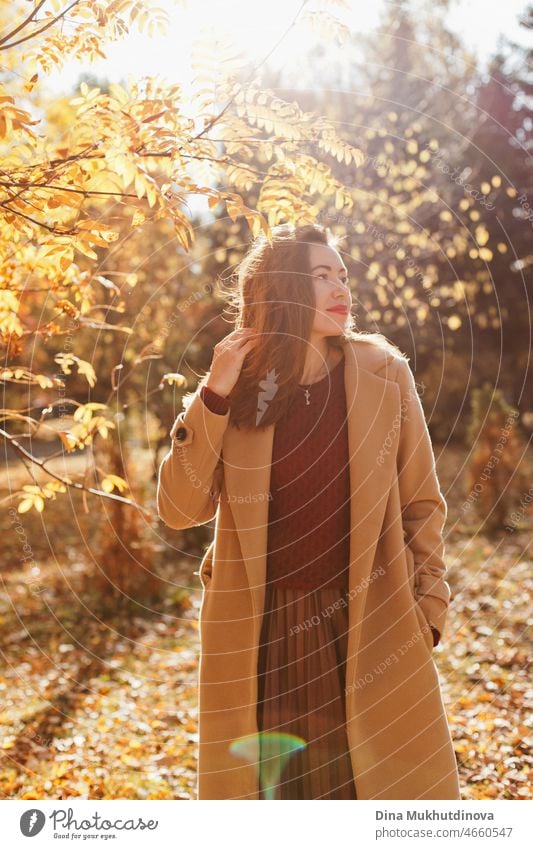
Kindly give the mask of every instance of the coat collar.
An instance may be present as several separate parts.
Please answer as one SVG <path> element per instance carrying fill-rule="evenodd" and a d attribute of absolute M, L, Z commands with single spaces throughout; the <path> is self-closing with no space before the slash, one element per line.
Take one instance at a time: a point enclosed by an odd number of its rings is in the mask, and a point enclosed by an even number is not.
<path fill-rule="evenodd" d="M 353 340 L 345 344 L 344 382 L 346 397 L 351 500 L 350 559 L 349 580 L 350 598 L 354 592 L 356 621 L 363 612 L 367 585 L 382 524 L 394 469 L 397 446 L 395 422 L 399 422 L 400 402 L 399 388 L 395 381 L 385 379 L 371 371 L 364 352 L 368 343 Z M 264 608 L 271 462 L 275 424 L 262 428 L 237 428 L 230 424 L 225 432 L 223 447 L 225 486 L 238 537 L 252 595 L 254 615 L 260 620 Z M 385 353 L 378 364 L 383 367 L 386 357 Z"/>

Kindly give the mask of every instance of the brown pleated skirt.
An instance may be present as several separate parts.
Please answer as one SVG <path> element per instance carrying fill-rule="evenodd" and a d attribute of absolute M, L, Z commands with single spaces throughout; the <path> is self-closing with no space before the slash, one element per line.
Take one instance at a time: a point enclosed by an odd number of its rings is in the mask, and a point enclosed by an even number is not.
<path fill-rule="evenodd" d="M 258 692 L 257 715 L 260 749 L 260 799 L 357 799 L 346 733 L 345 697 L 345 678 L 348 632 L 348 605 L 343 587 L 326 587 L 314 590 L 286 588 L 267 583 L 258 662 Z"/>

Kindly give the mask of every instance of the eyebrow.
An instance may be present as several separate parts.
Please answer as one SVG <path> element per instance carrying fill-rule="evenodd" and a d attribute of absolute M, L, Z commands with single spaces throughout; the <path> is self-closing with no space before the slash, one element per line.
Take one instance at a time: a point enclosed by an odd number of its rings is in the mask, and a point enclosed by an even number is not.
<path fill-rule="evenodd" d="M 333 270 L 330 266 L 326 265 L 318 265 L 311 269 L 313 271 L 318 269 L 319 268 L 325 268 L 329 271 Z M 346 267 L 342 267 L 338 270 L 347 272 L 348 274 L 348 271 Z"/>

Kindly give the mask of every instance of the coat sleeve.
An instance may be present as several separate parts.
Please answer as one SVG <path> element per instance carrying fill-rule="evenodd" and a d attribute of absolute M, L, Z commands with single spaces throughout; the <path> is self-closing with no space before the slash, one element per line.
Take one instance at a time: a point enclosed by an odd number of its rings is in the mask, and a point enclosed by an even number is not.
<path fill-rule="evenodd" d="M 451 595 L 451 588 L 445 579 L 446 569 L 444 558 L 445 548 L 443 532 L 447 514 L 447 505 L 441 490 L 436 471 L 435 459 L 430 436 L 413 374 L 407 360 L 399 358 L 396 376 L 401 395 L 401 417 L 398 453 L 398 474 L 403 526 L 407 544 L 411 547 L 414 557 L 415 583 L 415 597 L 427 620 L 442 636 Z"/>
<path fill-rule="evenodd" d="M 216 413 L 208 408 L 197 391 L 185 410 L 178 415 L 170 431 L 172 445 L 159 466 L 156 499 L 158 514 L 164 523 L 174 529 L 185 529 L 204 524 L 214 518 L 218 505 L 222 467 L 221 451 L 223 437 L 229 421 L 230 410 L 223 414 Z"/>

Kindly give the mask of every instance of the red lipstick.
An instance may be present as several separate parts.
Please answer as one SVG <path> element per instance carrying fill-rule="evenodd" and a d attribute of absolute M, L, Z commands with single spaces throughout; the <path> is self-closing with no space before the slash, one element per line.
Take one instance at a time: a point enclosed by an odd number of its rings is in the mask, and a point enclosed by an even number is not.
<path fill-rule="evenodd" d="M 338 312 L 337 313 L 345 315 L 348 313 L 348 309 L 346 306 L 342 305 L 338 305 L 338 306 L 330 308 L 326 311 Z"/>

